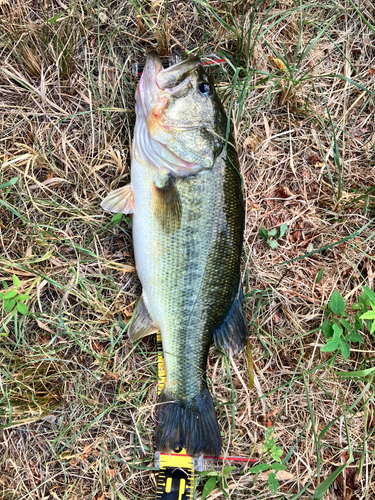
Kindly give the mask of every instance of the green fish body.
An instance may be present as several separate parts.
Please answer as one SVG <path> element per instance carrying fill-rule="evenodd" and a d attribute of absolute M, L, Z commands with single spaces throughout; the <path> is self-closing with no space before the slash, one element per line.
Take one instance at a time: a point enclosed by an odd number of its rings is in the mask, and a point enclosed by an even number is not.
<path fill-rule="evenodd" d="M 223 108 L 198 59 L 193 58 L 163 71 L 156 55 L 149 55 L 137 92 L 137 121 L 134 137 L 130 187 L 122 188 L 109 195 L 102 205 L 106 210 L 133 212 L 133 236 L 136 268 L 144 290 L 128 332 L 133 341 L 157 330 L 161 332 L 166 372 L 166 383 L 157 406 L 156 449 L 166 452 L 184 448 L 192 455 L 208 454 L 220 455 L 221 439 L 214 408 L 206 383 L 206 367 L 209 348 L 213 340 L 217 346 L 228 354 L 235 354 L 241 350 L 247 338 L 247 327 L 242 308 L 242 296 L 240 280 L 240 263 L 244 224 L 244 205 L 237 156 L 231 135 L 225 148 L 227 120 Z"/>

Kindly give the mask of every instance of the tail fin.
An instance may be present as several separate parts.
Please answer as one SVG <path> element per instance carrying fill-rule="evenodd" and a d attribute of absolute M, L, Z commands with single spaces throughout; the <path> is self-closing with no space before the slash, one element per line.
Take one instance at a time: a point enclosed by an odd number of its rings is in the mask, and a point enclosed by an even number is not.
<path fill-rule="evenodd" d="M 212 400 L 207 387 L 205 387 L 204 392 L 196 396 L 192 400 L 186 401 L 179 401 L 167 392 L 163 391 L 160 396 L 156 414 L 157 421 L 157 425 L 155 433 L 156 449 L 162 452 L 172 452 L 180 449 L 185 448 L 188 454 L 194 456 L 205 454 L 219 457 L 222 445 L 220 433 Z"/>

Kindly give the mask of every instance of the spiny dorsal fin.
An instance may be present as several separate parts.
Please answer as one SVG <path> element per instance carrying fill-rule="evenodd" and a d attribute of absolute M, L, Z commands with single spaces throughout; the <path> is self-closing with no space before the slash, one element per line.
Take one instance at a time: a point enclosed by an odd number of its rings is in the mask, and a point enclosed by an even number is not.
<path fill-rule="evenodd" d="M 154 323 L 150 316 L 146 306 L 144 302 L 143 296 L 142 295 L 137 304 L 135 312 L 131 320 L 128 329 L 128 334 L 131 341 L 134 342 L 150 334 L 155 333 L 159 330 L 158 326 Z"/>
<path fill-rule="evenodd" d="M 242 301 L 243 303 L 243 297 L 241 287 L 240 285 L 239 291 L 226 318 L 220 327 L 215 331 L 213 336 L 215 345 L 228 356 L 237 354 L 241 351 L 246 343 L 248 332 L 247 323 L 244 315 Z"/>
<path fill-rule="evenodd" d="M 181 218 L 181 204 L 180 197 L 173 178 L 169 174 L 165 174 L 158 177 L 155 181 L 152 198 L 153 202 L 153 209 L 155 217 L 163 229 L 168 233 L 173 233 L 179 229 Z"/>
<path fill-rule="evenodd" d="M 110 212 L 116 213 L 120 213 L 129 214 L 134 213 L 134 201 L 132 189 L 130 183 L 120 188 L 109 193 L 109 194 L 100 204 L 103 209 Z"/>

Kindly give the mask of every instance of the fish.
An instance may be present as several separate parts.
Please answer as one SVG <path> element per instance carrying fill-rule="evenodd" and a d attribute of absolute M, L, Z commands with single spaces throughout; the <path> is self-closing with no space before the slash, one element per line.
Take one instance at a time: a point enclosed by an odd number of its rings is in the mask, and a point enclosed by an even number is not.
<path fill-rule="evenodd" d="M 160 330 L 166 371 L 166 383 L 156 406 L 155 446 L 159 452 L 174 452 L 183 449 L 191 456 L 207 455 L 220 456 L 222 442 L 213 402 L 208 388 L 206 372 L 209 350 L 212 343 L 228 357 L 239 353 L 246 343 L 248 332 L 243 306 L 240 266 L 245 218 L 243 185 L 234 141 L 223 106 L 198 57 L 191 57 L 164 70 L 157 53 L 149 53 L 136 92 L 136 119 L 132 149 L 130 183 L 110 193 L 101 203 L 102 208 L 110 212 L 132 214 L 132 231 L 136 269 L 142 285 L 142 293 L 128 328 L 129 337 L 133 342 Z"/>

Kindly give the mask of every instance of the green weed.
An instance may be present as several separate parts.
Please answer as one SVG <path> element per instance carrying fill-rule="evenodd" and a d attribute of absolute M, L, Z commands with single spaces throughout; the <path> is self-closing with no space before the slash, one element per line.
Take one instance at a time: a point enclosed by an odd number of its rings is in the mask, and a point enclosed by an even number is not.
<path fill-rule="evenodd" d="M 349 359 L 350 351 L 350 343 L 358 342 L 363 344 L 363 337 L 360 332 L 364 322 L 372 334 L 375 330 L 375 293 L 365 285 L 362 293 L 352 307 L 354 311 L 357 311 L 353 319 L 348 315 L 346 302 L 336 289 L 333 293 L 325 312 L 326 319 L 323 323 L 321 328 L 324 335 L 327 340 L 326 344 L 321 349 L 322 352 L 332 352 L 336 351 L 341 352 L 345 360 Z M 368 310 L 371 306 L 371 311 Z"/>
<path fill-rule="evenodd" d="M 20 279 L 15 275 L 12 276 L 13 283 L 13 287 L 9 288 L 6 282 L 3 281 L 4 291 L 0 293 L 0 298 L 3 302 L 3 307 L 6 313 L 14 312 L 16 311 L 21 314 L 24 315 L 28 314 L 28 309 L 25 303 L 26 300 L 29 299 L 29 295 L 24 293 L 19 293 L 18 289 L 20 285 Z"/>
<path fill-rule="evenodd" d="M 261 472 L 271 471 L 268 477 L 268 485 L 273 495 L 277 493 L 278 487 L 278 480 L 276 476 L 277 471 L 283 471 L 288 468 L 281 462 L 281 458 L 283 451 L 282 447 L 276 445 L 276 441 L 273 435 L 274 429 L 275 428 L 271 427 L 266 430 L 265 436 L 265 440 L 262 451 L 266 459 L 268 459 L 268 463 L 263 463 L 249 469 L 250 473 L 258 474 Z"/>
<path fill-rule="evenodd" d="M 227 466 L 229 467 L 224 467 L 222 471 L 209 471 L 201 472 L 200 475 L 202 477 L 208 477 L 208 478 L 204 485 L 202 493 L 202 500 L 205 500 L 212 491 L 218 486 L 220 490 L 226 498 L 229 498 L 228 486 L 226 481 L 230 474 L 236 467 L 232 466 Z"/>
<path fill-rule="evenodd" d="M 264 228 L 260 228 L 259 231 L 259 236 L 264 240 L 265 240 L 271 249 L 275 249 L 279 246 L 279 241 L 277 240 L 284 241 L 282 238 L 284 236 L 288 229 L 288 224 L 284 223 L 280 226 L 279 233 L 276 228 L 273 228 L 273 229 L 269 231 Z"/>

